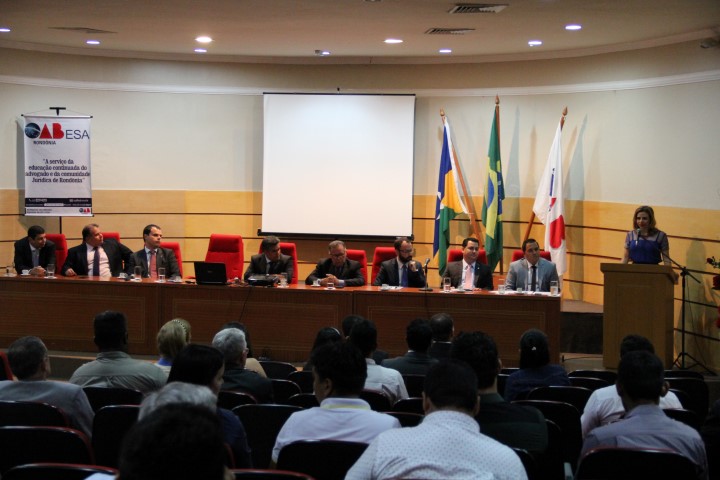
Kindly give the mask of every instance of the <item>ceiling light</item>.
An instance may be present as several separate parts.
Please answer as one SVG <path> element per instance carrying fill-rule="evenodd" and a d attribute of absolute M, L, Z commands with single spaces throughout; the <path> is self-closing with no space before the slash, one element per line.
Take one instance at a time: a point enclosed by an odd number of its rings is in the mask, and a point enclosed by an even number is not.
<path fill-rule="evenodd" d="M 543 42 L 539 40 L 530 40 L 529 42 L 528 40 L 528 45 L 531 47 L 539 46 L 543 44 Z"/>
<path fill-rule="evenodd" d="M 207 36 L 197 36 L 195 40 L 200 43 L 210 43 L 214 40 L 211 37 Z"/>
<path fill-rule="evenodd" d="M 332 53 L 330 51 L 317 49 L 313 52 L 318 56 L 328 56 Z"/>
<path fill-rule="evenodd" d="M 448 54 L 452 53 L 452 50 L 448 48 L 444 48 L 439 50 L 439 53 L 444 54 Z"/>
<path fill-rule="evenodd" d="M 194 52 L 199 53 L 207 53 L 207 49 L 201 48 L 196 48 L 195 47 Z"/>
<path fill-rule="evenodd" d="M 100 45 L 100 41 L 96 40 L 88 40 L 87 39 L 86 44 L 91 45 Z"/>
<path fill-rule="evenodd" d="M 387 44 L 398 44 L 403 43 L 403 40 L 399 39 L 391 38 L 389 38 L 383 41 Z"/>
<path fill-rule="evenodd" d="M 569 24 L 565 26 L 565 29 L 569 31 L 577 31 L 582 29 L 582 26 L 578 24 Z"/>
<path fill-rule="evenodd" d="M 0 33 L 8 33 L 12 30 L 10 28 L 2 27 L 0 27 Z"/>

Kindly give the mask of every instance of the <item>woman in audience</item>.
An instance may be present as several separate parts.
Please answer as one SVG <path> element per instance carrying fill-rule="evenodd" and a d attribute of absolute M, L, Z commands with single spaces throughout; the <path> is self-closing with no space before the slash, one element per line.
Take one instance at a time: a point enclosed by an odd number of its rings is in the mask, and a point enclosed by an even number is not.
<path fill-rule="evenodd" d="M 343 341 L 343 337 L 337 329 L 333 327 L 322 327 L 317 333 L 310 353 L 311 357 L 313 353 L 318 347 Z M 303 371 L 312 371 L 312 364 L 310 359 L 303 368 Z"/>
<path fill-rule="evenodd" d="M 164 324 L 160 329 L 157 335 L 157 345 L 160 357 L 156 364 L 160 368 L 169 373 L 173 360 L 176 356 L 191 340 L 191 325 L 185 320 L 180 318 L 176 318 Z"/>
<path fill-rule="evenodd" d="M 504 396 L 507 401 L 522 399 L 533 389 L 541 386 L 570 385 L 570 381 L 564 368 L 560 365 L 550 363 L 548 340 L 544 332 L 537 329 L 530 329 L 523 334 L 520 340 L 520 369 L 509 376 L 506 383 Z"/>
<path fill-rule="evenodd" d="M 256 372 L 262 376 L 268 378 L 263 368 L 257 359 L 254 357 L 248 330 L 244 324 L 239 322 L 228 322 L 222 326 L 220 330 L 223 330 L 229 328 L 235 328 L 239 329 L 244 333 L 248 351 L 245 366 L 246 369 Z"/>
<path fill-rule="evenodd" d="M 168 379 L 168 383 L 177 382 L 190 383 L 209 387 L 213 392 L 217 396 L 223 381 L 224 367 L 223 355 L 215 348 L 202 345 L 190 344 L 178 353 L 173 363 Z M 232 450 L 237 468 L 252 468 L 250 451 L 245 430 L 238 417 L 228 410 L 217 407 L 217 414 L 221 422 L 225 440 Z"/>

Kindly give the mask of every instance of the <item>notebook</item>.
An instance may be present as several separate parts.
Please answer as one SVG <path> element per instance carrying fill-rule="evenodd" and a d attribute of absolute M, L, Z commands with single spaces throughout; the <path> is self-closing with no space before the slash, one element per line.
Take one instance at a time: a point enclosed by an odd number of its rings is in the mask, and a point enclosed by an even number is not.
<path fill-rule="evenodd" d="M 196 282 L 199 285 L 226 285 L 227 282 L 226 267 L 224 263 L 207 262 L 195 261 L 194 263 Z"/>

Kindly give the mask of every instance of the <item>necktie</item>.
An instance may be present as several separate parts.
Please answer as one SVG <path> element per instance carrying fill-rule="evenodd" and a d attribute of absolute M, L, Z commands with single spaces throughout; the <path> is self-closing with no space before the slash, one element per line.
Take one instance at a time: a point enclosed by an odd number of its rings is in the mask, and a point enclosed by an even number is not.
<path fill-rule="evenodd" d="M 465 273 L 465 277 L 464 281 L 463 288 L 467 290 L 472 290 L 474 285 L 473 286 L 474 276 L 473 269 L 471 265 L 467 265 Z"/>
<path fill-rule="evenodd" d="M 534 265 L 530 268 L 532 268 L 531 281 L 531 291 L 535 292 L 537 285 L 537 267 L 538 266 Z"/>
<path fill-rule="evenodd" d="M 275 262 L 268 262 L 267 274 L 269 274 L 273 273 Z"/>
<path fill-rule="evenodd" d="M 150 260 L 149 269 L 150 277 L 153 279 L 157 279 L 157 268 L 156 251 L 151 249 L 150 254 Z"/>
<path fill-rule="evenodd" d="M 32 251 L 32 255 L 33 267 L 37 267 L 39 264 L 39 253 L 40 253 L 38 249 L 36 249 Z"/>
<path fill-rule="evenodd" d="M 99 249 L 97 246 L 94 250 L 93 262 L 92 271 L 92 276 L 99 276 L 100 274 L 100 260 Z"/>
<path fill-rule="evenodd" d="M 407 264 L 402 265 L 401 284 L 402 287 L 407 287 L 408 285 L 408 275 Z"/>

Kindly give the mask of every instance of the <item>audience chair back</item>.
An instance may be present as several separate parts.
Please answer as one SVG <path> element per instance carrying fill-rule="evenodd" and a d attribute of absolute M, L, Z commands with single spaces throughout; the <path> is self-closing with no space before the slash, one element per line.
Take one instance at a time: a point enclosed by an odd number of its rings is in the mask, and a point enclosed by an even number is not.
<path fill-rule="evenodd" d="M 695 479 L 699 477 L 696 465 L 688 458 L 674 451 L 669 450 L 651 449 L 615 448 L 604 447 L 591 450 L 580 460 L 575 479 L 580 480 L 601 479 L 638 479 L 642 478 Z"/>
<path fill-rule="evenodd" d="M 513 251 L 511 263 L 512 262 L 516 261 L 524 257 L 524 252 L 520 249 Z M 551 261 L 551 256 L 549 251 L 540 250 L 539 255 L 540 253 L 540 257 L 544 258 L 546 260 Z"/>
<path fill-rule="evenodd" d="M 344 478 L 349 470 L 367 448 L 367 443 L 323 440 L 321 441 L 302 441 L 294 442 L 284 447 L 280 452 L 277 463 L 278 469 L 302 472 L 318 480 L 332 480 Z"/>
<path fill-rule="evenodd" d="M 301 473 L 274 469 L 232 469 L 233 478 L 237 480 L 315 480 L 311 477 Z"/>
<path fill-rule="evenodd" d="M 211 234 L 205 260 L 207 262 L 225 263 L 226 267 L 226 274 L 228 279 L 239 278 L 243 278 L 244 260 L 244 248 L 242 236 L 238 235 L 215 234 Z"/>
<path fill-rule="evenodd" d="M 0 350 L 0 380 L 14 380 L 13 376 L 6 353 Z"/>
<path fill-rule="evenodd" d="M 46 426 L 69 427 L 69 422 L 67 417 L 63 410 L 56 406 L 41 402 L 23 401 L 0 401 L 0 426 Z"/>
<path fill-rule="evenodd" d="M 536 458 L 540 471 L 544 473 L 544 477 L 549 480 L 560 479 L 565 479 L 565 470 L 564 453 L 563 449 L 564 445 L 564 441 L 560 427 L 554 422 L 546 418 L 545 420 L 548 434 L 548 446 L 545 452 Z M 567 463 L 569 469 L 571 464 Z"/>
<path fill-rule="evenodd" d="M 297 371 L 294 365 L 290 363 L 277 361 L 261 360 L 259 362 L 266 374 L 267 378 L 274 379 L 286 380 L 290 374 Z"/>
<path fill-rule="evenodd" d="M 699 372 L 688 370 L 665 370 L 664 374 L 665 378 L 693 378 L 701 380 L 704 380 L 704 376 Z"/>
<path fill-rule="evenodd" d="M 276 403 L 285 403 L 289 398 L 302 392 L 299 386 L 293 382 L 288 380 L 271 379 L 272 384 L 273 396 Z"/>
<path fill-rule="evenodd" d="M 114 477 L 119 473 L 116 469 L 94 465 L 78 464 L 48 463 L 33 463 L 14 467 L 7 471 L 3 476 L 3 480 L 84 480 L 97 473 L 109 475 Z"/>
<path fill-rule="evenodd" d="M 364 278 L 365 278 L 366 284 L 370 284 L 373 282 L 368 278 L 367 260 L 367 256 L 365 250 L 351 249 L 346 249 L 347 258 L 351 260 L 358 261 L 361 265 L 361 271 Z"/>
<path fill-rule="evenodd" d="M 580 412 L 584 411 L 585 406 L 593 391 L 585 387 L 567 386 L 542 386 L 534 389 L 529 392 L 526 398 L 529 400 L 551 400 L 569 403 L 575 407 Z"/>
<path fill-rule="evenodd" d="M 320 406 L 319 402 L 313 393 L 301 393 L 291 396 L 286 400 L 280 403 L 287 405 L 296 406 L 300 407 L 304 409 L 316 407 Z"/>
<path fill-rule="evenodd" d="M 402 375 L 409 397 L 421 397 L 423 390 L 425 375 L 417 374 L 404 374 Z"/>
<path fill-rule="evenodd" d="M 142 402 L 143 396 L 142 392 L 133 389 L 117 387 L 82 387 L 94 412 L 96 413 L 103 407 L 110 405 L 138 405 Z"/>
<path fill-rule="evenodd" d="M 609 386 L 611 385 L 605 380 L 599 378 L 585 377 L 574 376 L 569 378 L 571 386 L 580 387 L 586 388 L 592 391 Z"/>
<path fill-rule="evenodd" d="M 237 407 L 232 410 L 244 426 L 252 453 L 253 466 L 262 467 L 270 465 L 272 452 L 278 433 L 291 414 L 302 410 L 302 408 L 288 405 L 263 404 L 245 405 Z"/>
<path fill-rule="evenodd" d="M 462 249 L 449 249 L 447 255 L 447 262 L 460 261 L 463 259 L 463 253 Z M 479 249 L 477 261 L 486 265 L 488 264 L 487 258 L 487 254 L 485 249 Z"/>
<path fill-rule="evenodd" d="M 422 402 L 422 398 L 416 397 L 412 397 L 405 399 L 400 399 L 393 405 L 391 410 L 394 412 L 402 412 L 413 413 L 417 414 L 424 415 L 424 411 Z"/>
<path fill-rule="evenodd" d="M 121 242 L 120 236 L 119 232 L 102 232 L 103 238 L 106 239 L 113 239 L 119 243 Z"/>
<path fill-rule="evenodd" d="M 505 387 L 509 376 L 510 375 L 505 373 L 501 373 L 497 375 L 497 390 L 499 395 L 504 396 Z"/>
<path fill-rule="evenodd" d="M 169 249 L 173 251 L 175 255 L 178 264 L 180 276 L 183 277 L 183 267 L 181 251 L 179 242 L 162 241 L 160 246 L 163 248 Z"/>
<path fill-rule="evenodd" d="M 117 468 L 122 442 L 127 433 L 137 421 L 140 407 L 136 405 L 111 405 L 100 408 L 95 415 L 93 422 L 92 444 L 97 464 L 108 467 Z"/>
<path fill-rule="evenodd" d="M 392 411 L 392 406 L 389 399 L 381 391 L 367 389 L 363 389 L 360 394 L 360 398 L 366 401 L 370 405 L 371 409 L 376 411 L 383 412 Z"/>
<path fill-rule="evenodd" d="M 0 445 L 2 445 L 2 455 L 0 455 L 0 475 L 4 476 L 9 469 L 16 466 L 32 463 L 47 462 L 87 464 L 95 464 L 93 453 L 88 439 L 81 431 L 63 427 L 37 426 L 6 426 L 0 428 Z"/>
<path fill-rule="evenodd" d="M 56 256 L 55 260 L 56 270 L 56 275 L 60 272 L 67 256 L 68 247 L 67 246 L 67 242 L 65 234 L 60 233 L 56 234 L 47 233 L 46 238 L 54 243 L 56 247 Z"/>
<path fill-rule="evenodd" d="M 674 394 L 675 394 L 683 408 L 686 409 L 692 404 L 689 394 L 684 391 L 679 390 L 671 388 L 668 390 Z"/>
<path fill-rule="evenodd" d="M 314 380 L 312 371 L 302 370 L 304 371 L 296 371 L 292 372 L 287 376 L 287 380 L 289 380 L 297 384 L 300 388 L 302 393 L 313 393 L 313 386 Z"/>
<path fill-rule="evenodd" d="M 567 374 L 570 377 L 583 377 L 598 378 L 604 380 L 611 385 L 615 384 L 617 377 L 617 373 L 613 371 L 605 370 L 584 370 L 575 370 Z"/>
<path fill-rule="evenodd" d="M 403 412 L 393 411 L 388 412 L 383 412 L 398 419 L 400 423 L 401 427 L 413 427 L 417 426 L 421 423 L 424 418 L 424 415 L 416 413 Z"/>
<path fill-rule="evenodd" d="M 672 389 L 680 390 L 688 394 L 690 403 L 682 405 L 687 409 L 693 411 L 704 421 L 708 413 L 709 405 L 709 390 L 707 385 L 703 379 L 680 377 L 670 378 L 666 379 Z"/>
<path fill-rule="evenodd" d="M 394 247 L 376 247 L 374 251 L 371 271 L 370 272 L 371 278 L 366 279 L 368 284 L 372 284 L 380 271 L 381 263 L 385 261 L 396 257 L 397 253 Z"/>
<path fill-rule="evenodd" d="M 218 394 L 218 401 L 217 403 L 218 407 L 230 410 L 242 405 L 256 404 L 257 402 L 254 396 L 248 393 L 244 392 L 225 390 L 221 390 Z"/>
<path fill-rule="evenodd" d="M 534 458 L 527 450 L 513 447 L 512 450 L 517 454 L 520 459 L 522 463 L 528 478 L 528 480 L 539 480 L 540 478 L 538 466 L 536 461 Z"/>
<path fill-rule="evenodd" d="M 685 409 L 663 409 L 664 413 L 669 417 L 681 422 L 695 429 L 700 433 L 703 423 L 703 419 L 700 419 L 695 412 Z"/>

